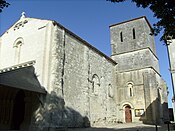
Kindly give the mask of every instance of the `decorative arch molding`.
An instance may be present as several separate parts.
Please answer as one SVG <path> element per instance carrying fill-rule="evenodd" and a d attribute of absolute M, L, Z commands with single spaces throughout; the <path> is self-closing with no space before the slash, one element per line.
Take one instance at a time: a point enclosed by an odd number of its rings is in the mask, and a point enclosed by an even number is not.
<path fill-rule="evenodd" d="M 100 86 L 100 79 L 98 75 L 96 74 L 95 73 L 92 77 L 92 94 L 93 92 L 96 96 L 98 93 L 99 88 Z"/>
<path fill-rule="evenodd" d="M 16 39 L 13 45 L 13 47 L 17 47 L 17 48 L 23 44 L 24 44 L 24 39 L 21 37 L 20 37 Z"/>
<path fill-rule="evenodd" d="M 134 85 L 134 82 L 133 81 L 128 81 L 126 84 L 126 85 L 130 84 Z"/>
<path fill-rule="evenodd" d="M 123 109 L 127 106 L 130 106 L 132 110 L 133 108 L 134 110 L 134 106 L 131 102 L 127 101 L 125 103 L 124 101 L 121 105 L 121 109 Z"/>
<path fill-rule="evenodd" d="M 22 20 L 21 20 L 17 23 L 15 24 L 13 28 L 15 30 L 13 31 L 20 29 L 22 26 L 23 28 L 25 24 L 28 23 L 28 20 L 26 20 L 26 17 L 23 21 L 24 16 L 21 16 Z"/>
<path fill-rule="evenodd" d="M 100 82 L 100 79 L 98 75 L 97 74 L 93 74 L 92 79 L 93 80 L 95 78 L 99 80 Z"/>

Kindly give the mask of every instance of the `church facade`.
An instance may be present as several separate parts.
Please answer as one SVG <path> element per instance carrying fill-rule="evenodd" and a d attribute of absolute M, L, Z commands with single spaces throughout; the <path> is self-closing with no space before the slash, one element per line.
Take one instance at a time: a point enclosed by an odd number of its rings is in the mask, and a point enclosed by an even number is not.
<path fill-rule="evenodd" d="M 151 27 L 146 17 L 142 17 L 116 24 L 110 26 L 111 38 L 111 44 L 112 52 L 111 57 L 109 57 L 55 21 L 22 17 L 0 37 L 0 102 L 2 106 L 0 108 L 0 129 L 42 129 L 47 128 L 97 126 L 104 126 L 112 124 L 135 122 L 153 124 L 159 124 L 168 120 L 167 91 L 167 87 L 160 74 L 158 60 L 155 47 L 154 38 Z"/>

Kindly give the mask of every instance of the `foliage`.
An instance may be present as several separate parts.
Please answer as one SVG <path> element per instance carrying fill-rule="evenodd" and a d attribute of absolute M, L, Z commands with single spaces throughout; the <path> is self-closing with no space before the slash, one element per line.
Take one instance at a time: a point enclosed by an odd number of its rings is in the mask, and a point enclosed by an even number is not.
<path fill-rule="evenodd" d="M 8 7 L 10 4 L 4 0 L 0 0 L 0 14 L 2 12 L 3 8 Z"/>
<path fill-rule="evenodd" d="M 158 22 L 154 24 L 153 23 L 154 29 L 153 27 L 155 36 L 156 35 L 159 34 L 162 30 L 164 31 L 162 36 L 161 39 L 161 40 L 165 40 L 164 41 L 171 36 L 174 38 L 175 38 L 175 0 L 130 0 L 135 3 L 136 3 L 136 6 L 139 7 L 146 8 L 150 8 L 154 14 L 154 18 L 155 16 L 158 20 Z M 123 2 L 127 0 L 107 0 L 115 3 L 116 2 Z"/>

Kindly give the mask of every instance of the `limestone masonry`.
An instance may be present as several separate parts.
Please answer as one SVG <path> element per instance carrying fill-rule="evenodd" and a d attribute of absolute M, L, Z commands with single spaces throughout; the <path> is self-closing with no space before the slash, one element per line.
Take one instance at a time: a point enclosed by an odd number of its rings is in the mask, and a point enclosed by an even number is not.
<path fill-rule="evenodd" d="M 55 21 L 29 18 L 23 16 L 0 37 L 0 125 L 0 129 L 29 129 L 38 130 L 50 128 L 69 127 L 80 127 L 109 125 L 113 124 L 135 122 L 139 123 L 158 124 L 168 120 L 167 91 L 167 86 L 160 74 L 158 60 L 155 47 L 154 38 L 151 27 L 146 17 L 142 17 L 116 24 L 110 26 L 112 52 L 111 57 L 109 57 Z"/>

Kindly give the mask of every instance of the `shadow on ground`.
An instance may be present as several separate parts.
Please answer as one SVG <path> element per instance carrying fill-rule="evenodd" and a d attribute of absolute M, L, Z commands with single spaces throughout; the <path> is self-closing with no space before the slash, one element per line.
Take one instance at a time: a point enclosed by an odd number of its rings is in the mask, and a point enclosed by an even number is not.
<path fill-rule="evenodd" d="M 129 127 L 125 127 L 128 125 L 123 125 L 123 128 L 122 125 L 119 125 L 119 127 L 116 125 L 115 127 L 107 128 L 99 127 L 83 128 L 74 128 L 65 130 L 65 131 L 168 131 L 168 129 L 167 125 L 165 125 L 157 127 L 157 130 L 156 129 L 156 127 L 154 126 L 150 126 L 146 125 L 142 126 Z M 175 131 L 175 130 L 170 129 L 170 131 Z"/>

